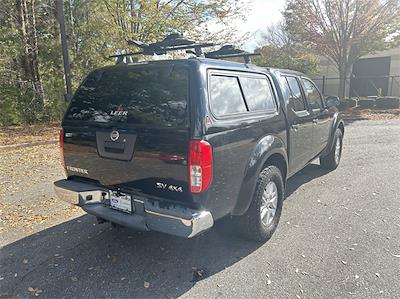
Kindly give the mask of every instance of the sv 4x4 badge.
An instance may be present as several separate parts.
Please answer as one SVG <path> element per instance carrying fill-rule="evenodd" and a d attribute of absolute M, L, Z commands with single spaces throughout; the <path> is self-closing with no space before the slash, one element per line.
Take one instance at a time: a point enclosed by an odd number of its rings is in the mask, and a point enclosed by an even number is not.
<path fill-rule="evenodd" d="M 159 189 L 167 190 L 175 192 L 183 192 L 183 188 L 180 186 L 170 185 L 165 183 L 157 182 L 156 183 L 156 188 Z"/>

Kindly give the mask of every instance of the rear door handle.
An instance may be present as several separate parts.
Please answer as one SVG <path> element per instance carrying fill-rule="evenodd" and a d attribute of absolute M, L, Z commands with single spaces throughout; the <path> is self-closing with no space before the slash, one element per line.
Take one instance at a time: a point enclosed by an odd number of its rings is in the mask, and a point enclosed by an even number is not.
<path fill-rule="evenodd" d="M 314 124 L 318 124 L 318 119 L 314 119 L 312 120 Z"/>

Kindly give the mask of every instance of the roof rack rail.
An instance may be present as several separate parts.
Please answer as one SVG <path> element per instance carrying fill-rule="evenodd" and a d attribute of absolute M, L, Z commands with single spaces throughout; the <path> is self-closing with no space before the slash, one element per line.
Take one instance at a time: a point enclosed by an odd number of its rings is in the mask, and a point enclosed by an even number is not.
<path fill-rule="evenodd" d="M 258 53 L 249 53 L 243 50 L 235 48 L 233 45 L 225 45 L 218 50 L 211 52 L 205 53 L 205 57 L 207 58 L 220 59 L 226 58 L 241 57 L 243 58 L 245 63 L 251 63 L 251 58 L 249 57 L 255 56 L 259 56 L 262 54 Z"/>
<path fill-rule="evenodd" d="M 151 56 L 156 54 L 157 55 L 162 55 L 172 51 L 184 50 L 188 53 L 192 53 L 199 57 L 204 55 L 202 48 L 215 46 L 213 43 L 197 43 L 193 41 L 183 38 L 181 34 L 174 33 L 169 35 L 163 40 L 159 42 L 148 44 L 138 41 L 132 40 L 128 41 L 128 45 L 135 46 L 143 50 L 139 52 L 133 52 L 121 54 L 117 54 L 109 56 L 109 58 L 118 58 L 117 63 L 123 62 L 124 57 L 132 56 L 147 55 Z"/>

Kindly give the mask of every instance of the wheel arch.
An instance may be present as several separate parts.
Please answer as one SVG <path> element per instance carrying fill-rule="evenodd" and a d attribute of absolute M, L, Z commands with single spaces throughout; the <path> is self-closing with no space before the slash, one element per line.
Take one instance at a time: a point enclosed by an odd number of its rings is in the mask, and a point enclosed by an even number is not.
<path fill-rule="evenodd" d="M 325 156 L 326 155 L 332 150 L 334 142 L 333 143 L 334 139 L 335 133 L 337 129 L 340 129 L 342 133 L 342 136 L 344 136 L 345 129 L 344 122 L 339 113 L 336 113 L 334 116 L 332 126 L 329 137 L 329 141 L 325 149 L 322 154 L 322 156 Z"/>
<path fill-rule="evenodd" d="M 268 166 L 272 165 L 277 167 L 280 171 L 281 172 L 285 187 L 286 187 L 287 170 L 287 162 L 285 158 L 282 154 L 278 153 L 275 153 L 268 157 L 263 166 L 262 169 L 266 168 Z"/>
<path fill-rule="evenodd" d="M 285 187 L 286 187 L 286 181 L 288 170 L 288 162 L 285 144 L 283 142 L 280 138 L 273 136 L 273 142 L 270 143 L 268 147 L 263 148 L 262 144 L 266 142 L 260 141 L 259 143 L 255 148 L 249 162 L 235 206 L 231 214 L 234 215 L 241 215 L 245 213 L 250 206 L 254 193 L 256 187 L 257 179 L 261 171 L 268 165 L 275 165 L 281 172 Z M 267 136 L 262 139 L 264 139 L 272 136 Z M 261 148 L 262 153 L 258 152 Z"/>

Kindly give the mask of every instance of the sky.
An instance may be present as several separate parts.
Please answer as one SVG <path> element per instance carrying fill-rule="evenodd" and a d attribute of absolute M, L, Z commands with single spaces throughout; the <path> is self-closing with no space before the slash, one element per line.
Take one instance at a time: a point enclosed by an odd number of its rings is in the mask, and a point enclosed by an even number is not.
<path fill-rule="evenodd" d="M 257 46 L 259 42 L 262 35 L 263 30 L 267 27 L 273 24 L 279 23 L 282 19 L 282 12 L 284 9 L 286 1 L 284 0 L 251 0 L 250 3 L 251 8 L 249 9 L 249 13 L 246 22 L 235 25 L 240 34 L 250 33 L 251 37 L 243 46 L 246 50 L 250 51 L 254 50 Z"/>

